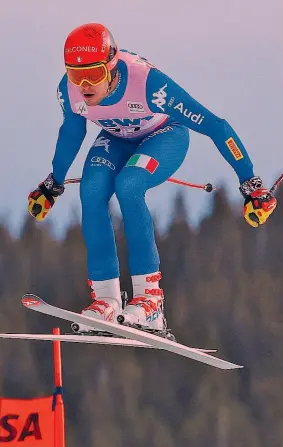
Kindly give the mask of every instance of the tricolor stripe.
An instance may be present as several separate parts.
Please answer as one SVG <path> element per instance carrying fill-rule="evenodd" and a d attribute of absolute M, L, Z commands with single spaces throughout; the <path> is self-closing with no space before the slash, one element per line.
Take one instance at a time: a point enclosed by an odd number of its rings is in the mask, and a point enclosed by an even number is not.
<path fill-rule="evenodd" d="M 140 167 L 145 169 L 152 174 L 154 173 L 157 168 L 159 164 L 159 162 L 155 159 L 154 158 L 147 155 L 141 154 L 134 154 L 128 161 L 126 166 L 135 166 Z"/>

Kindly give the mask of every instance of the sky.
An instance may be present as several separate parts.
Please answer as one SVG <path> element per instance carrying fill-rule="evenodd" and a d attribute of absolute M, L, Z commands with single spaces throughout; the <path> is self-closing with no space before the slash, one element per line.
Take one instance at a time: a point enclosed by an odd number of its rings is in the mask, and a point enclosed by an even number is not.
<path fill-rule="evenodd" d="M 64 73 L 63 50 L 65 38 L 74 27 L 87 22 L 102 23 L 110 29 L 119 46 L 144 56 L 177 82 L 192 96 L 215 114 L 229 122 L 243 142 L 253 162 L 256 174 L 262 177 L 267 186 L 271 186 L 276 177 L 283 172 L 282 130 L 283 116 L 282 108 L 283 100 L 283 43 L 282 34 L 283 0 L 201 0 L 176 0 L 172 3 L 162 0 L 131 2 L 127 0 L 100 2 L 93 0 L 75 1 L 1 0 L 0 17 L 0 53 L 1 57 L 0 108 L 1 161 L 0 170 L 0 217 L 16 235 L 27 212 L 27 196 L 52 170 L 52 162 L 59 129 L 62 122 L 62 113 L 56 97 L 57 86 Z M 191 142 L 186 160 L 173 177 L 197 183 L 211 183 L 217 187 L 224 184 L 232 201 L 238 204 L 241 199 L 237 176 L 209 138 L 191 131 Z M 174 185 L 168 182 L 148 192 L 147 202 L 152 213 L 158 216 L 159 226 L 164 228 L 170 220 L 173 199 L 178 191 L 184 191 L 190 221 L 195 225 L 210 210 L 211 196 L 203 191 Z M 59 235 L 71 223 L 75 209 L 80 214 L 79 190 L 77 185 L 68 185 L 63 196 L 58 199 L 48 218 Z M 89 148 L 100 130 L 92 123 L 79 153 L 68 173 L 68 177 L 79 177 Z M 115 197 L 111 203 L 119 215 L 119 208 Z"/>

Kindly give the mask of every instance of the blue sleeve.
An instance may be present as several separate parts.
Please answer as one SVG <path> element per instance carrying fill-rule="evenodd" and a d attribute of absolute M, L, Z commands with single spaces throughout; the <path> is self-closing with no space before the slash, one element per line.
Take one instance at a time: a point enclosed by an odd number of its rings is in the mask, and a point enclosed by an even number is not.
<path fill-rule="evenodd" d="M 253 166 L 245 147 L 236 133 L 226 120 L 219 118 L 199 103 L 193 98 L 181 87 L 170 78 L 156 68 L 152 68 L 149 73 L 147 80 L 146 91 L 148 106 L 154 113 L 163 113 L 168 115 L 178 122 L 195 131 L 211 138 L 222 155 L 235 171 L 238 176 L 240 183 L 254 176 Z"/>
<path fill-rule="evenodd" d="M 67 76 L 64 75 L 57 89 L 57 96 L 63 112 L 63 123 L 59 130 L 55 153 L 52 163 L 53 167 L 53 174 L 56 181 L 61 184 L 64 182 L 67 173 L 77 154 L 86 135 L 86 119 L 80 115 L 76 114 L 72 111 L 68 94 L 67 83 Z"/>

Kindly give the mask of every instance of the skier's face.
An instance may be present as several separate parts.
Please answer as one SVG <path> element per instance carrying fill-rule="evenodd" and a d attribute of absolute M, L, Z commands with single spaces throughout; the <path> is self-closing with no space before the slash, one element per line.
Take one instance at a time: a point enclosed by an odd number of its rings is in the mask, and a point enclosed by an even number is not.
<path fill-rule="evenodd" d="M 84 99 L 85 102 L 87 106 L 95 106 L 97 105 L 107 96 L 108 92 L 109 83 L 107 79 L 95 86 L 94 86 L 85 81 L 83 83 L 80 87 L 81 94 L 83 95 Z"/>

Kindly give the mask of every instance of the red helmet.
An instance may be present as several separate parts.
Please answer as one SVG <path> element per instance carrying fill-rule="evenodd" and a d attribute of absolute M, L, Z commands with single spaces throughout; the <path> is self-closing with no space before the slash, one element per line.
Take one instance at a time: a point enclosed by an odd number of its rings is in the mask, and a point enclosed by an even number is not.
<path fill-rule="evenodd" d="M 98 84 L 108 77 L 110 83 L 115 76 L 117 71 L 118 55 L 118 49 L 111 33 L 105 26 L 95 23 L 88 23 L 75 28 L 67 37 L 64 48 L 64 58 L 68 76 L 71 82 L 80 86 L 84 79 L 93 85 Z"/>

